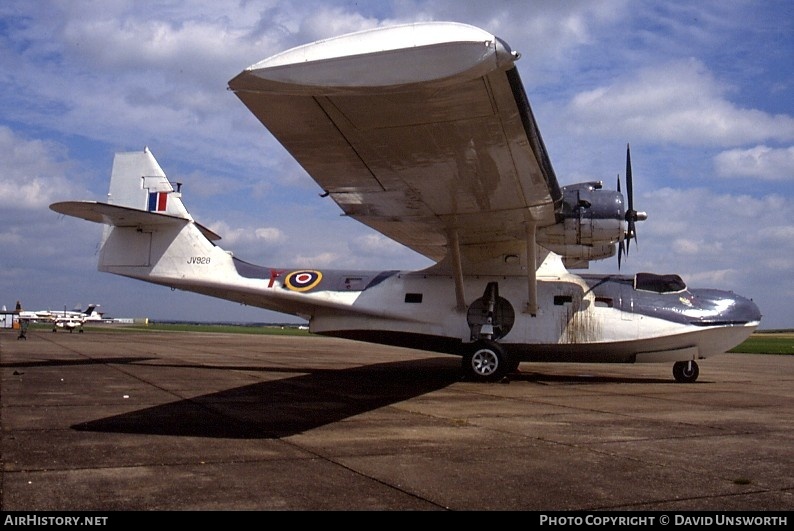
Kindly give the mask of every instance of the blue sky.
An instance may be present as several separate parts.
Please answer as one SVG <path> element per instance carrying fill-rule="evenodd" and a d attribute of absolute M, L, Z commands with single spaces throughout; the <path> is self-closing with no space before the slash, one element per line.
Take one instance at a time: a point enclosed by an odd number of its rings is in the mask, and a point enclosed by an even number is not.
<path fill-rule="evenodd" d="M 194 218 L 224 237 L 218 244 L 245 260 L 267 266 L 408 269 L 429 266 L 429 261 L 345 217 L 226 87 L 229 80 L 246 67 L 280 51 L 323 38 L 372 27 L 424 20 L 448 20 L 473 24 L 494 33 L 522 54 L 518 66 L 560 184 L 602 179 L 608 188 L 624 173 L 626 143 L 631 142 L 636 208 L 649 212 L 621 272 L 679 273 L 691 286 L 729 289 L 755 300 L 763 312 L 763 329 L 794 328 L 794 223 L 790 203 L 794 190 L 794 5 L 790 0 L 641 2 L 620 0 L 459 2 L 455 1 L 239 1 L 17 1 L 0 3 L 0 304 L 11 308 L 19 299 L 25 309 L 62 309 L 97 302 L 108 316 L 211 321 L 295 321 L 279 314 L 96 272 L 100 225 L 58 215 L 47 208 L 51 202 L 78 199 L 105 200 L 114 152 L 150 148 L 171 180 L 183 182 L 183 199 Z M 595 263 L 589 272 L 617 273 L 616 259 Z"/>

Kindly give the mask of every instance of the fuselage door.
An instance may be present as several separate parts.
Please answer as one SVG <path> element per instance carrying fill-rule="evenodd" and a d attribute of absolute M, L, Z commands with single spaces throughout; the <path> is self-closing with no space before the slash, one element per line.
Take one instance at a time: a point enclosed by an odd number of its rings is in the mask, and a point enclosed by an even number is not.
<path fill-rule="evenodd" d="M 628 321 L 634 320 L 635 316 L 634 309 L 634 288 L 632 282 L 621 282 L 620 293 L 620 299 L 621 319 Z"/>

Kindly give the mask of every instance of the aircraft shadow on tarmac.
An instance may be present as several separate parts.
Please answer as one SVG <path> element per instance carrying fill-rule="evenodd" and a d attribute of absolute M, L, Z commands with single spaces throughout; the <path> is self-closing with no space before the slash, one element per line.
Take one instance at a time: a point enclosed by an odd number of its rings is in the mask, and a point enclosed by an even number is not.
<path fill-rule="evenodd" d="M 239 387 L 74 425 L 73 429 L 81 431 L 110 432 L 216 438 L 262 439 L 287 437 L 444 388 L 461 380 L 459 360 L 455 358 L 431 358 L 423 360 L 387 363 L 337 370 L 257 367 L 253 370 L 272 372 L 306 372 L 301 375 Z M 671 383 L 668 379 L 605 377 L 585 375 L 552 375 L 530 372 L 513 374 L 507 381 L 522 381 L 545 384 L 620 383 Z M 240 367 L 201 367 L 217 370 L 241 370 Z"/>
<path fill-rule="evenodd" d="M 116 364 L 131 364 L 140 362 L 144 362 L 156 359 L 151 357 L 113 357 L 111 358 L 101 358 L 62 360 L 55 359 L 7 363 L 0 363 L 0 368 L 15 368 L 17 369 L 43 367 L 78 366 Z"/>
<path fill-rule="evenodd" d="M 424 360 L 378 364 L 347 369 L 331 370 L 307 369 L 306 374 L 239 387 L 71 426 L 74 430 L 218 438 L 279 438 L 302 432 L 440 389 L 460 380 L 459 361 L 434 358 Z M 260 366 L 256 370 L 271 372 L 304 372 L 298 368 L 264 368 Z"/>
<path fill-rule="evenodd" d="M 526 371 L 522 371 L 509 376 L 510 381 L 520 381 L 536 383 L 541 385 L 590 384 L 605 384 L 609 383 L 632 384 L 680 384 L 671 378 L 634 377 L 618 376 L 610 376 L 580 373 L 575 375 L 571 374 L 554 374 Z"/>

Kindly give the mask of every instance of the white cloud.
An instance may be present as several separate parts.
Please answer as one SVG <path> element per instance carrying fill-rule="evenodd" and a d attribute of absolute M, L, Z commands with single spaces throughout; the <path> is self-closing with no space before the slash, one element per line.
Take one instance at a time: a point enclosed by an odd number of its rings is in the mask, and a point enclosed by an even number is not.
<path fill-rule="evenodd" d="M 268 243 L 279 243 L 285 241 L 285 235 L 280 229 L 276 228 L 259 228 L 254 231 L 255 239 Z"/>
<path fill-rule="evenodd" d="M 794 256 L 776 256 L 765 257 L 761 259 L 764 267 L 770 270 L 784 272 L 794 272 Z M 792 283 L 793 287 L 794 283 Z"/>
<path fill-rule="evenodd" d="M 69 172 L 71 165 L 63 160 L 65 154 L 60 146 L 40 140 L 29 140 L 19 137 L 8 127 L 0 126 L 0 159 L 4 162 L 0 172 L 0 208 L 8 210 L 21 210 L 42 209 L 65 194 L 78 193 L 78 188 L 64 176 Z"/>
<path fill-rule="evenodd" d="M 702 253 L 704 250 L 704 246 L 702 241 L 685 238 L 677 238 L 672 243 L 671 247 L 674 252 L 681 255 L 696 255 Z"/>
<path fill-rule="evenodd" d="M 379 234 L 368 234 L 363 236 L 355 238 L 350 242 L 350 248 L 356 255 L 379 257 L 398 257 L 406 255 L 406 248 L 400 244 Z"/>
<path fill-rule="evenodd" d="M 567 113 L 575 131 L 588 134 L 599 133 L 609 135 L 618 132 L 620 136 L 687 145 L 734 145 L 768 140 L 787 141 L 794 139 L 794 117 L 787 115 L 772 115 L 758 110 L 739 107 L 723 97 L 728 88 L 718 81 L 701 61 L 689 59 L 653 66 L 619 79 L 615 83 L 579 93 L 570 102 Z"/>
<path fill-rule="evenodd" d="M 0 243 L 4 246 L 17 245 L 23 242 L 24 239 L 20 231 L 20 227 L 9 227 L 11 228 L 0 231 Z M 7 249 L 11 247 L 5 247 Z"/>
<path fill-rule="evenodd" d="M 763 145 L 747 149 L 735 149 L 723 152 L 716 156 L 714 160 L 715 167 L 718 175 L 724 177 L 750 177 L 765 180 L 794 180 L 794 147 L 782 148 L 773 148 Z"/>
<path fill-rule="evenodd" d="M 373 28 L 380 25 L 377 19 L 365 17 L 358 13 L 348 11 L 341 7 L 320 6 L 316 10 L 303 18 L 296 33 L 306 42 L 310 42 L 321 39 Z"/>
<path fill-rule="evenodd" d="M 221 236 L 221 246 L 228 250 L 232 246 L 240 246 L 244 247 L 260 243 L 276 244 L 285 241 L 285 234 L 278 228 L 266 227 L 253 228 L 249 227 L 243 227 L 233 228 L 226 222 L 220 220 L 209 225 L 210 230 Z"/>
<path fill-rule="evenodd" d="M 794 273 L 794 225 L 785 216 L 788 200 L 780 195 L 772 194 L 756 198 L 746 195 L 717 193 L 706 188 L 674 189 L 665 188 L 642 195 L 642 203 L 649 213 L 649 219 L 638 224 L 639 244 L 633 243 L 631 254 L 624 264 L 628 271 L 635 270 L 678 272 L 692 285 L 722 287 L 752 294 L 761 288 L 748 286 L 751 279 L 758 279 L 758 283 L 785 282 L 783 278 Z M 609 264 L 601 264 L 599 268 L 608 268 Z"/>
<path fill-rule="evenodd" d="M 794 242 L 794 225 L 779 225 L 765 228 L 764 233 L 765 239 L 782 242 Z M 785 218 L 791 222 L 790 218 Z"/>
<path fill-rule="evenodd" d="M 704 231 L 728 237 L 738 233 L 756 241 L 760 235 L 752 231 L 756 227 L 764 227 L 766 234 L 774 233 L 775 229 L 781 230 L 781 214 L 787 211 L 787 199 L 780 195 L 774 194 L 758 197 L 740 194 L 719 193 L 706 188 L 695 188 L 683 189 L 663 188 L 656 191 L 644 194 L 641 200 L 649 213 L 649 219 L 638 225 L 638 230 L 642 230 L 646 224 L 657 235 L 669 236 L 674 234 L 668 227 L 676 227 L 683 238 L 691 238 L 691 234 L 699 234 Z M 658 223 L 665 226 L 658 229 L 662 232 L 656 232 Z"/>
<path fill-rule="evenodd" d="M 295 256 L 292 262 L 297 267 L 301 267 L 340 268 L 349 265 L 349 255 L 346 257 L 341 254 L 333 252 L 323 252 L 315 255 L 308 255 L 302 254 Z"/>
<path fill-rule="evenodd" d="M 708 270 L 692 273 L 688 275 L 686 281 L 688 285 L 694 287 L 703 286 L 729 285 L 735 282 L 738 272 L 733 269 L 723 269 L 719 270 Z"/>
<path fill-rule="evenodd" d="M 593 43 L 598 30 L 625 16 L 627 6 L 633 5 L 626 0 L 589 0 L 585 2 L 561 2 L 557 0 L 538 0 L 528 3 L 524 0 L 501 0 L 497 2 L 462 2 L 458 0 L 434 0 L 421 2 L 406 2 L 395 4 L 396 15 L 403 20 L 445 20 L 460 21 L 476 25 L 506 40 L 512 47 L 523 54 L 522 62 L 536 64 L 540 61 L 559 60 L 571 61 L 570 51 L 577 46 Z M 539 47 L 531 43 L 543 43 Z"/>

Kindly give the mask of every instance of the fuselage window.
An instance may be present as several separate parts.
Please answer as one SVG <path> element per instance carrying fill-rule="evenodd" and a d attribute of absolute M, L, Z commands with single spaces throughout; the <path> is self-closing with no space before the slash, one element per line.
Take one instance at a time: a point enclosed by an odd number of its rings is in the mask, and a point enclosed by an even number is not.
<path fill-rule="evenodd" d="M 572 303 L 572 296 L 568 295 L 567 296 L 563 295 L 556 295 L 558 296 L 554 296 L 554 305 L 563 305 L 567 303 Z"/>
<path fill-rule="evenodd" d="M 405 296 L 405 303 L 421 303 L 423 299 L 423 294 L 421 293 L 406 293 Z"/>
<path fill-rule="evenodd" d="M 610 308 L 614 307 L 613 299 L 610 297 L 596 297 L 595 300 L 595 306 L 598 307 L 608 307 Z"/>

